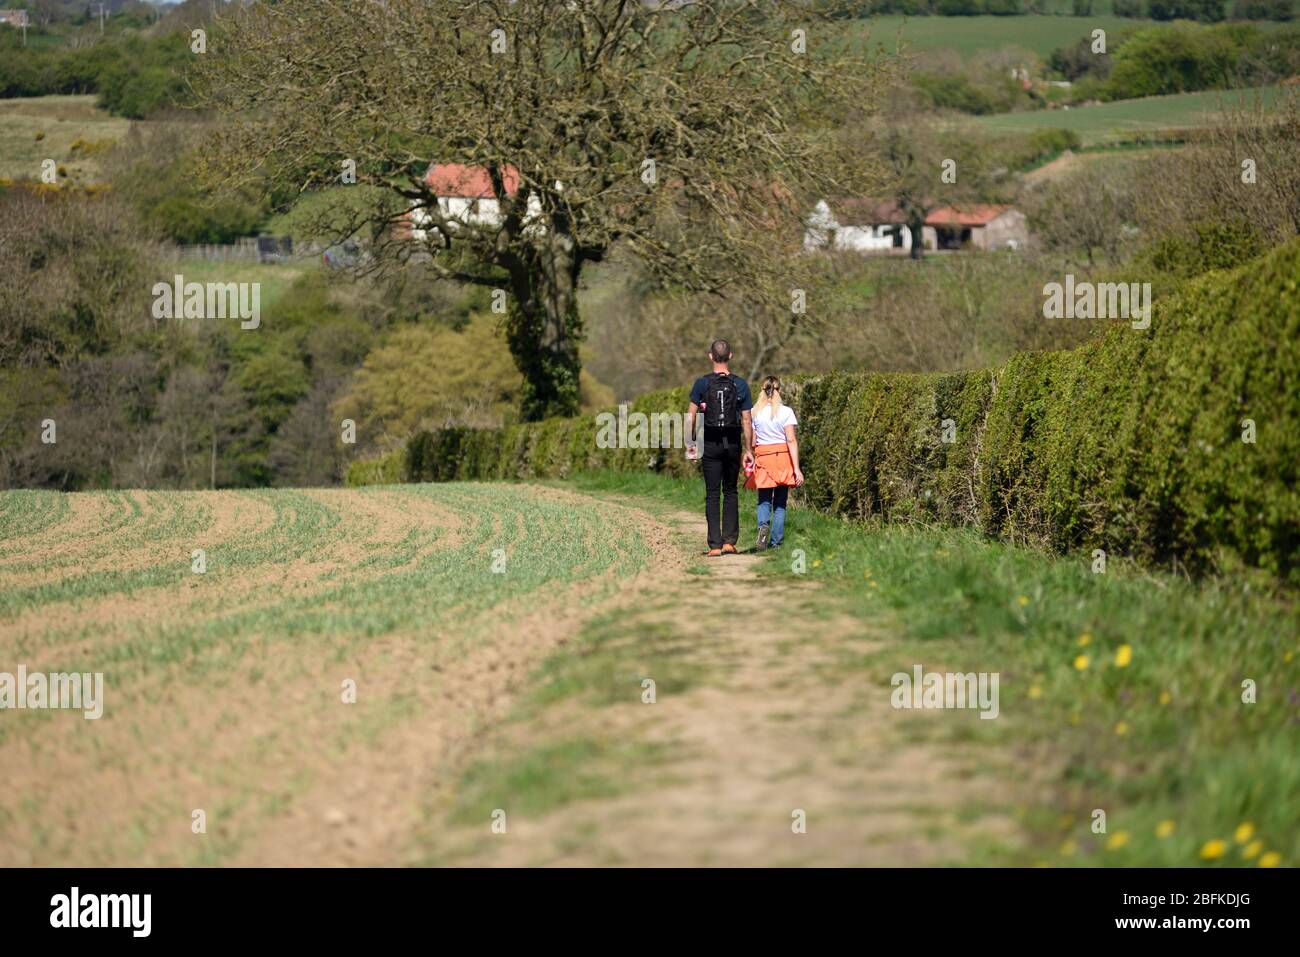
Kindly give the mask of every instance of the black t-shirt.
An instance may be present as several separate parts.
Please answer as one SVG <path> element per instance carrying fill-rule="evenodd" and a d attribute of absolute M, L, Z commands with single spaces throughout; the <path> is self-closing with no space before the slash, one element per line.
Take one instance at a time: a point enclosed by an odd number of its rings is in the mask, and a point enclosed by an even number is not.
<path fill-rule="evenodd" d="M 730 377 L 735 386 L 738 408 L 741 413 L 752 410 L 752 397 L 748 383 L 741 377 L 731 374 Z M 708 441 L 739 440 L 742 427 L 724 428 L 705 426 L 704 431 L 704 439 Z M 705 403 L 708 385 L 712 374 L 698 378 L 692 388 L 689 400 L 698 407 Z"/>

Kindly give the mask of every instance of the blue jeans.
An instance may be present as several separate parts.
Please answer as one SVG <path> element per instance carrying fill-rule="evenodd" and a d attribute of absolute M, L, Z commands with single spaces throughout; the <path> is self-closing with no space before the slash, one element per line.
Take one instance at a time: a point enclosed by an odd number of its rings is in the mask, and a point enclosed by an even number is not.
<path fill-rule="evenodd" d="M 778 486 L 774 488 L 758 488 L 757 522 L 760 526 L 766 524 L 771 524 L 769 545 L 779 545 L 783 540 L 786 509 L 789 490 L 789 486 Z"/>

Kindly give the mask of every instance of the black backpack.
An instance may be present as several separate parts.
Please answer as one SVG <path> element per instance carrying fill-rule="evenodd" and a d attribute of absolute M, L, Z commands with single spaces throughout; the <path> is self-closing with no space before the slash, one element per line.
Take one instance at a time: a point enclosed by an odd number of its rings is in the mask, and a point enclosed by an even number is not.
<path fill-rule="evenodd" d="M 709 376 L 703 406 L 705 428 L 734 428 L 740 425 L 740 413 L 738 407 L 736 383 L 729 374 L 723 373 L 714 373 Z"/>

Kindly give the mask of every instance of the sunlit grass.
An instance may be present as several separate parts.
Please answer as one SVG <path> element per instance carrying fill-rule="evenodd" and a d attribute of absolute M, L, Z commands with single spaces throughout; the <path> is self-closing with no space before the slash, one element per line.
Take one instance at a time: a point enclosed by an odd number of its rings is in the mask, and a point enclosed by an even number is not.
<path fill-rule="evenodd" d="M 1031 853 L 985 848 L 990 859 L 1065 864 L 1254 865 L 1267 850 L 1293 865 L 1300 855 L 1300 612 L 1291 593 L 1262 594 L 1231 578 L 1196 582 L 1141 569 L 1113 556 L 1104 574 L 1093 574 L 1090 556 L 1059 556 L 988 540 L 974 531 L 856 524 L 799 509 L 796 503 L 788 518 L 786 546 L 763 563 L 763 574 L 817 581 L 830 589 L 826 612 L 846 610 L 865 624 L 887 622 L 896 639 L 885 654 L 886 667 L 874 656 L 846 656 L 839 664 L 885 675 L 919 661 L 941 661 L 950 670 L 999 672 L 1002 717 L 964 735 L 965 746 L 1016 747 L 1043 756 L 1053 800 L 1025 810 L 1023 823 L 1032 832 Z M 601 473 L 576 479 L 582 488 L 630 492 L 671 508 L 701 509 L 702 483 L 656 476 Z M 1251 842 L 1232 844 L 1231 837 L 1243 822 L 1250 822 L 1261 847 L 1243 857 Z M 1200 857 L 1205 842 L 1223 838 L 1233 845 L 1221 855 Z M 1092 833 L 1090 811 L 1107 810 L 1107 833 Z M 741 527 L 752 523 L 752 504 L 746 504 Z M 1070 854 L 1058 855 L 1058 845 L 1068 839 Z M 1106 838 L 1122 830 L 1127 837 L 1108 844 Z"/>

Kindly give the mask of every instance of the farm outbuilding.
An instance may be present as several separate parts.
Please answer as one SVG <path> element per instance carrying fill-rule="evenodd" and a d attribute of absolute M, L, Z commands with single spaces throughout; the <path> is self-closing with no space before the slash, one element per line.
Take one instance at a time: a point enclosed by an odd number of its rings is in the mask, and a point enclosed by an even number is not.
<path fill-rule="evenodd" d="M 868 199 L 819 200 L 805 223 L 804 246 L 806 250 L 828 249 L 869 253 L 908 254 L 912 243 L 912 231 L 903 212 L 895 202 Z M 941 205 L 927 211 L 922 228 L 923 249 L 937 250 L 1021 248 L 1028 238 L 1025 216 L 1013 206 L 1002 204 Z"/>

